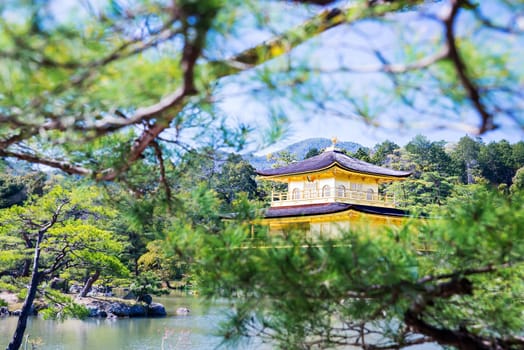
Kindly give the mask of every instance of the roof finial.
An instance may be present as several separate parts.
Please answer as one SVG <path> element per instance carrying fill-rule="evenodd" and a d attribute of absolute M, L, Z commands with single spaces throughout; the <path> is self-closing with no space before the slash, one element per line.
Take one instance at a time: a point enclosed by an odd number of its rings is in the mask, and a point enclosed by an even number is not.
<path fill-rule="evenodd" d="M 324 151 L 326 152 L 335 151 L 336 149 L 336 144 L 338 141 L 337 137 L 333 137 L 331 138 L 332 144 L 332 145 L 328 147 L 326 147 Z"/>

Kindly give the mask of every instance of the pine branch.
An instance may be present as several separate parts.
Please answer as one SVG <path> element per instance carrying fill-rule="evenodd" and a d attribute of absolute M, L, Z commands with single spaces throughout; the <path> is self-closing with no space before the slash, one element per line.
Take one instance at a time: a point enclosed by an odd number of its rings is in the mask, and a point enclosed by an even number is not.
<path fill-rule="evenodd" d="M 432 288 L 426 289 L 426 293 L 421 293 L 415 298 L 410 307 L 404 314 L 404 321 L 413 331 L 424 335 L 431 338 L 440 344 L 452 346 L 462 350 L 499 350 L 524 347 L 524 340 L 519 337 L 514 337 L 510 339 L 504 339 L 496 337 L 491 337 L 487 338 L 477 334 L 468 331 L 465 327 L 461 327 L 457 330 L 443 328 L 439 328 L 430 324 L 423 319 L 423 316 L 427 306 L 432 304 L 434 299 L 447 299 L 453 296 L 462 295 L 469 295 L 473 294 L 473 284 L 466 278 L 454 278 L 447 282 L 440 283 Z"/>
<path fill-rule="evenodd" d="M 169 211 L 173 210 L 172 209 L 172 197 L 171 188 L 168 182 L 166 175 L 165 167 L 163 157 L 162 151 L 159 144 L 155 141 L 151 143 L 155 151 L 156 156 L 160 166 L 160 173 L 161 177 L 160 180 L 164 188 L 166 194 L 166 198 Z"/>
<path fill-rule="evenodd" d="M 326 10 L 314 17 L 280 35 L 255 46 L 226 60 L 210 62 L 207 68 L 213 72 L 215 77 L 219 78 L 234 74 L 254 67 L 262 64 L 270 60 L 288 53 L 293 49 L 314 37 L 331 29 L 338 26 L 355 22 L 363 19 L 379 17 L 389 13 L 394 12 L 407 7 L 412 7 L 424 1 L 410 0 L 412 1 L 397 1 L 370 7 L 366 4 L 353 4 L 345 8 L 334 8 L 330 10 Z"/>
<path fill-rule="evenodd" d="M 0 149 L 0 157 L 11 157 L 30 162 L 29 163 L 46 165 L 54 168 L 59 169 L 69 174 L 73 175 L 77 175 L 88 176 L 92 174 L 92 171 L 86 168 L 78 166 L 73 165 L 70 163 L 47 158 L 29 154 L 9 151 Z"/>
<path fill-rule="evenodd" d="M 488 111 L 481 98 L 478 88 L 468 75 L 466 66 L 460 54 L 456 41 L 454 30 L 455 22 L 460 9 L 464 2 L 463 0 L 451 0 L 452 5 L 448 16 L 444 20 L 446 41 L 449 48 L 449 57 L 454 66 L 460 81 L 465 89 L 473 105 L 481 117 L 481 124 L 477 133 L 482 134 L 496 128 L 496 126 L 493 121 L 493 115 Z"/>
<path fill-rule="evenodd" d="M 185 33 L 186 40 L 182 54 L 181 65 L 183 72 L 183 85 L 177 90 L 163 98 L 159 102 L 152 105 L 140 108 L 132 115 L 128 117 L 107 116 L 91 125 L 66 125 L 63 118 L 56 116 L 43 125 L 37 125 L 0 143 L 0 156 L 13 157 L 30 162 L 47 165 L 64 171 L 70 174 L 84 175 L 93 175 L 97 180 L 108 181 L 114 180 L 140 158 L 145 149 L 169 126 L 171 122 L 185 106 L 190 96 L 196 94 L 194 75 L 197 60 L 201 55 L 208 28 L 200 28 L 194 40 L 188 39 L 189 35 Z M 99 136 L 153 119 L 153 124 L 148 125 L 130 148 L 123 166 L 117 169 L 106 169 L 95 172 L 76 165 L 27 154 L 9 151 L 5 148 L 22 140 L 38 134 L 40 130 L 56 130 L 65 132 L 69 129 L 86 132 L 93 131 Z M 211 77 L 215 80 L 256 66 L 287 53 L 299 45 L 322 33 L 342 24 L 384 15 L 388 13 L 414 6 L 424 1 L 418 0 L 378 3 L 362 3 L 342 9 L 337 8 L 326 11 L 272 39 L 255 46 L 227 60 L 210 62 L 201 68 L 212 71 Z M 90 68 L 96 68 L 119 60 L 133 54 L 141 52 L 157 44 L 159 39 L 151 40 L 138 45 L 130 51 L 118 49 L 107 57 L 89 64 Z M 60 88 L 75 86 L 81 84 L 90 77 L 94 76 L 96 69 L 89 69 L 72 78 L 70 83 Z M 179 32 L 167 30 L 160 35 L 161 40 L 166 40 Z M 35 104 L 41 103 L 36 99 Z"/>

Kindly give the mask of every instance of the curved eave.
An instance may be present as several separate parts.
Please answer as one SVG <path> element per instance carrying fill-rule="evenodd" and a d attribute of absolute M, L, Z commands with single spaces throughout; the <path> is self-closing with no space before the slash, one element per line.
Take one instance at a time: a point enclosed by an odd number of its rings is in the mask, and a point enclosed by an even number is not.
<path fill-rule="evenodd" d="M 406 178 L 410 176 L 412 172 L 406 172 L 405 174 L 393 175 L 389 175 L 370 172 L 361 171 L 353 169 L 348 168 L 344 166 L 337 162 L 334 162 L 329 165 L 325 167 L 313 170 L 300 172 L 296 172 L 286 173 L 275 175 L 265 175 L 261 172 L 257 171 L 257 175 L 262 177 L 268 180 L 276 180 L 285 179 L 294 176 L 300 176 L 318 173 L 329 170 L 334 167 L 337 167 L 342 170 L 354 174 L 371 176 L 382 179 L 391 180 L 401 180 Z"/>
<path fill-rule="evenodd" d="M 341 203 L 330 203 L 328 204 L 318 204 L 297 206 L 281 207 L 269 207 L 264 216 L 264 220 L 276 220 L 288 218 L 295 218 L 317 216 L 327 216 L 335 214 L 341 214 L 345 212 L 354 211 L 361 213 L 370 215 L 404 218 L 410 217 L 410 214 L 406 211 L 400 209 L 380 207 Z"/>

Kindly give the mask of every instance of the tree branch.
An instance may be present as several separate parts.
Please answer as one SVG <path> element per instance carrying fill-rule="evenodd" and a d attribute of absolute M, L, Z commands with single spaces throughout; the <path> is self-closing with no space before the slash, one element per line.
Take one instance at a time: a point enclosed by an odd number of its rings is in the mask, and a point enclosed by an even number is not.
<path fill-rule="evenodd" d="M 153 147 L 160 166 L 161 182 L 163 184 L 166 195 L 166 198 L 169 211 L 173 210 L 172 209 L 171 205 L 172 203 L 171 199 L 172 197 L 171 188 L 167 180 L 164 162 L 163 158 L 162 151 L 159 144 L 155 141 L 151 143 Z"/>
<path fill-rule="evenodd" d="M 506 26 L 500 25 L 495 23 L 485 16 L 481 11 L 480 6 L 475 6 L 474 13 L 478 21 L 482 23 L 485 27 L 506 34 L 521 34 L 522 32 L 515 23 L 518 18 L 518 14 L 515 14 L 515 17 L 512 18 L 512 24 Z"/>
<path fill-rule="evenodd" d="M 76 166 L 71 164 L 67 162 L 50 159 L 28 154 L 16 152 L 7 151 L 7 150 L 0 149 L 0 157 L 11 157 L 30 162 L 30 163 L 46 165 L 54 168 L 59 169 L 69 174 L 76 175 L 88 176 L 92 174 L 91 170 L 80 166 Z"/>
<path fill-rule="evenodd" d="M 433 276 L 433 275 L 426 276 L 418 280 L 416 284 L 422 284 L 434 281 L 457 278 L 461 276 L 467 276 L 492 272 L 502 269 L 511 267 L 524 262 L 524 260 L 519 260 L 497 265 L 490 264 L 482 267 L 462 270 L 447 274 Z"/>
<path fill-rule="evenodd" d="M 104 57 L 90 61 L 83 62 L 77 61 L 59 61 L 45 54 L 44 47 L 33 47 L 25 40 L 25 36 L 16 34 L 7 23 L 1 21 L 0 25 L 13 41 L 19 50 L 14 52 L 4 51 L 0 51 L 0 57 L 13 60 L 19 60 L 23 58 L 28 58 L 33 62 L 43 67 L 52 68 L 59 68 L 71 70 L 86 69 L 94 70 L 104 66 L 112 62 L 138 54 L 148 49 L 168 40 L 181 33 L 180 30 L 173 28 L 173 24 L 178 18 L 178 11 L 172 11 L 172 16 L 157 30 L 148 32 L 147 36 L 142 35 L 126 41 Z M 29 55 L 21 55 L 25 50 Z M 147 40 L 144 40 L 146 36 Z"/>
<path fill-rule="evenodd" d="M 124 166 L 119 169 L 110 171 L 109 173 L 101 177 L 102 180 L 114 180 L 121 173 L 127 170 L 141 155 L 145 148 L 151 144 L 161 132 L 168 128 L 170 123 L 184 107 L 188 97 L 197 94 L 195 86 L 194 73 L 196 62 L 200 56 L 204 46 L 208 28 L 185 28 L 185 41 L 182 54 L 181 65 L 183 72 L 183 84 L 180 89 L 162 100 L 158 103 L 149 107 L 137 110 L 132 119 L 136 120 L 140 120 L 152 117 L 156 118 L 154 125 L 146 127 L 146 129 L 131 148 L 130 153 Z M 196 30 L 196 34 L 195 38 L 191 39 L 190 30 Z"/>
<path fill-rule="evenodd" d="M 401 74 L 416 70 L 420 70 L 428 67 L 444 59 L 448 58 L 449 54 L 447 46 L 436 53 L 423 58 L 417 61 L 405 64 L 385 63 L 379 65 L 375 65 L 351 67 L 344 67 L 332 69 L 333 70 L 319 68 L 317 71 L 323 73 L 336 73 L 340 72 L 355 73 L 380 73 Z"/>
<path fill-rule="evenodd" d="M 65 125 L 62 118 L 57 117 L 42 125 L 38 126 L 3 142 L 3 146 L 8 146 L 21 140 L 37 134 L 41 130 L 53 130 L 66 131 L 70 128 L 81 131 L 96 131 L 97 135 L 102 135 L 148 120 L 155 119 L 155 123 L 147 127 L 131 147 L 123 165 L 118 169 L 107 169 L 99 171 L 94 175 L 97 180 L 109 181 L 115 179 L 123 172 L 127 171 L 132 164 L 140 158 L 144 150 L 168 127 L 170 123 L 184 107 L 189 96 L 194 95 L 196 91 L 194 84 L 194 72 L 197 60 L 201 54 L 207 32 L 207 28 L 196 29 L 196 36 L 193 40 L 189 40 L 189 33 L 185 33 L 185 40 L 182 56 L 181 64 L 184 80 L 181 88 L 165 97 L 155 104 L 137 109 L 135 113 L 128 118 L 106 117 L 92 125 Z M 422 0 L 405 0 L 377 4 L 373 3 L 353 5 L 342 10 L 338 8 L 323 12 L 302 24 L 287 31 L 281 35 L 251 48 L 227 60 L 211 62 L 201 68 L 211 70 L 213 80 L 242 71 L 260 64 L 289 52 L 294 48 L 315 36 L 341 24 L 348 23 L 367 18 L 379 16 L 422 3 Z M 87 175 L 94 174 L 91 170 L 63 162 L 51 160 L 26 154 L 8 151 L 0 150 L 0 156 L 13 157 L 30 162 L 47 165 L 64 171 L 70 174 Z M 99 61 L 92 63 L 93 66 L 106 64 L 120 59 L 126 56 L 117 51 Z M 152 40 L 136 47 L 133 53 L 140 52 L 154 45 Z M 81 79 L 72 78 L 76 81 L 82 80 L 94 70 L 88 70 L 80 74 Z M 166 40 L 177 32 L 166 31 L 164 35 Z"/>
<path fill-rule="evenodd" d="M 469 332 L 465 327 L 461 327 L 457 330 L 439 328 L 428 323 L 422 317 L 427 307 L 437 298 L 448 298 L 458 295 L 469 295 L 473 294 L 473 285 L 467 278 L 454 278 L 447 282 L 440 283 L 435 286 L 426 289 L 426 292 L 420 293 L 415 298 L 409 309 L 404 313 L 404 322 L 415 332 L 420 333 L 433 339 L 442 345 L 450 345 L 462 350 L 499 350 L 511 348 L 509 344 L 524 347 L 524 340 L 519 337 L 508 339 L 503 339 L 495 337 L 486 338 L 480 335 Z"/>
<path fill-rule="evenodd" d="M 283 54 L 314 36 L 340 24 L 345 23 L 372 16 L 378 16 L 402 8 L 407 4 L 416 4 L 422 1 L 399 1 L 394 3 L 370 8 L 361 6 L 351 7 L 344 12 L 338 9 L 323 12 L 312 19 L 278 37 L 249 49 L 227 61 L 210 62 L 209 66 L 216 72 L 215 79 L 239 72 L 239 69 L 231 69 L 229 62 L 240 63 L 250 66 L 259 64 Z M 98 178 L 102 180 L 113 180 L 122 172 L 127 170 L 133 162 L 137 160 L 148 145 L 155 140 L 158 135 L 168 127 L 171 121 L 182 109 L 187 97 L 196 93 L 194 85 L 194 71 L 197 60 L 201 53 L 207 32 L 201 29 L 197 33 L 196 38 L 191 42 L 186 38 L 181 65 L 184 71 L 184 78 L 183 87 L 156 104 L 145 108 L 139 109 L 131 119 L 135 121 L 155 117 L 162 117 L 154 125 L 146 129 L 132 147 L 125 165 L 116 170 L 112 170 Z"/>
<path fill-rule="evenodd" d="M 290 52 L 291 50 L 315 36 L 327 31 L 342 24 L 351 23 L 362 19 L 382 16 L 388 13 L 403 9 L 407 6 L 414 6 L 423 2 L 416 0 L 409 1 L 396 1 L 374 6 L 368 6 L 364 4 L 359 4 L 340 9 L 336 8 L 324 11 L 312 18 L 276 37 L 262 43 L 242 52 L 237 55 L 225 60 L 208 62 L 208 67 L 214 74 L 215 78 L 219 78 L 237 73 L 254 67 Z"/>
<path fill-rule="evenodd" d="M 496 128 L 493 121 L 493 116 L 488 111 L 482 100 L 478 89 L 470 78 L 467 73 L 467 68 L 458 50 L 454 33 L 454 25 L 461 6 L 464 1 L 462 0 L 451 0 L 452 5 L 448 16 L 444 20 L 446 41 L 449 48 L 449 57 L 454 66 L 460 81 L 464 88 L 475 108 L 480 115 L 482 121 L 478 131 L 479 135 Z"/>

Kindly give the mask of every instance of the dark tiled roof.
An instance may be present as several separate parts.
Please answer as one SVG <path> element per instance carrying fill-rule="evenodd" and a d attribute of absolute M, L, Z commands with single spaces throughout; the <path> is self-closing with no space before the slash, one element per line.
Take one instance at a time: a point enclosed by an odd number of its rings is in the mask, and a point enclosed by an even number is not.
<path fill-rule="evenodd" d="M 351 205 L 352 209 L 364 213 L 382 215 L 390 216 L 407 217 L 411 215 L 405 210 L 393 208 L 382 207 L 378 207 L 363 205 Z"/>
<path fill-rule="evenodd" d="M 344 203 L 322 203 L 324 204 L 304 205 L 291 206 L 275 207 L 271 207 L 267 209 L 264 216 L 265 218 L 280 217 L 303 216 L 323 214 L 329 214 L 344 211 L 348 209 L 352 205 Z"/>
<path fill-rule="evenodd" d="M 410 175 L 410 172 L 400 171 L 385 168 L 368 163 L 346 155 L 339 151 L 335 150 L 333 151 L 326 151 L 321 154 L 302 161 L 296 162 L 280 168 L 259 170 L 256 172 L 260 175 L 265 176 L 273 176 L 294 174 L 307 173 L 313 172 L 321 169 L 325 169 L 335 164 L 346 170 L 367 174 L 382 175 L 394 177 L 406 177 Z"/>
<path fill-rule="evenodd" d="M 353 210 L 364 213 L 388 216 L 405 217 L 409 216 L 408 212 L 400 209 L 362 205 L 342 203 L 325 203 L 323 204 L 301 205 L 295 206 L 271 207 L 266 210 L 264 217 L 267 218 L 272 218 L 295 217 L 317 215 L 338 213 L 349 210 Z"/>

